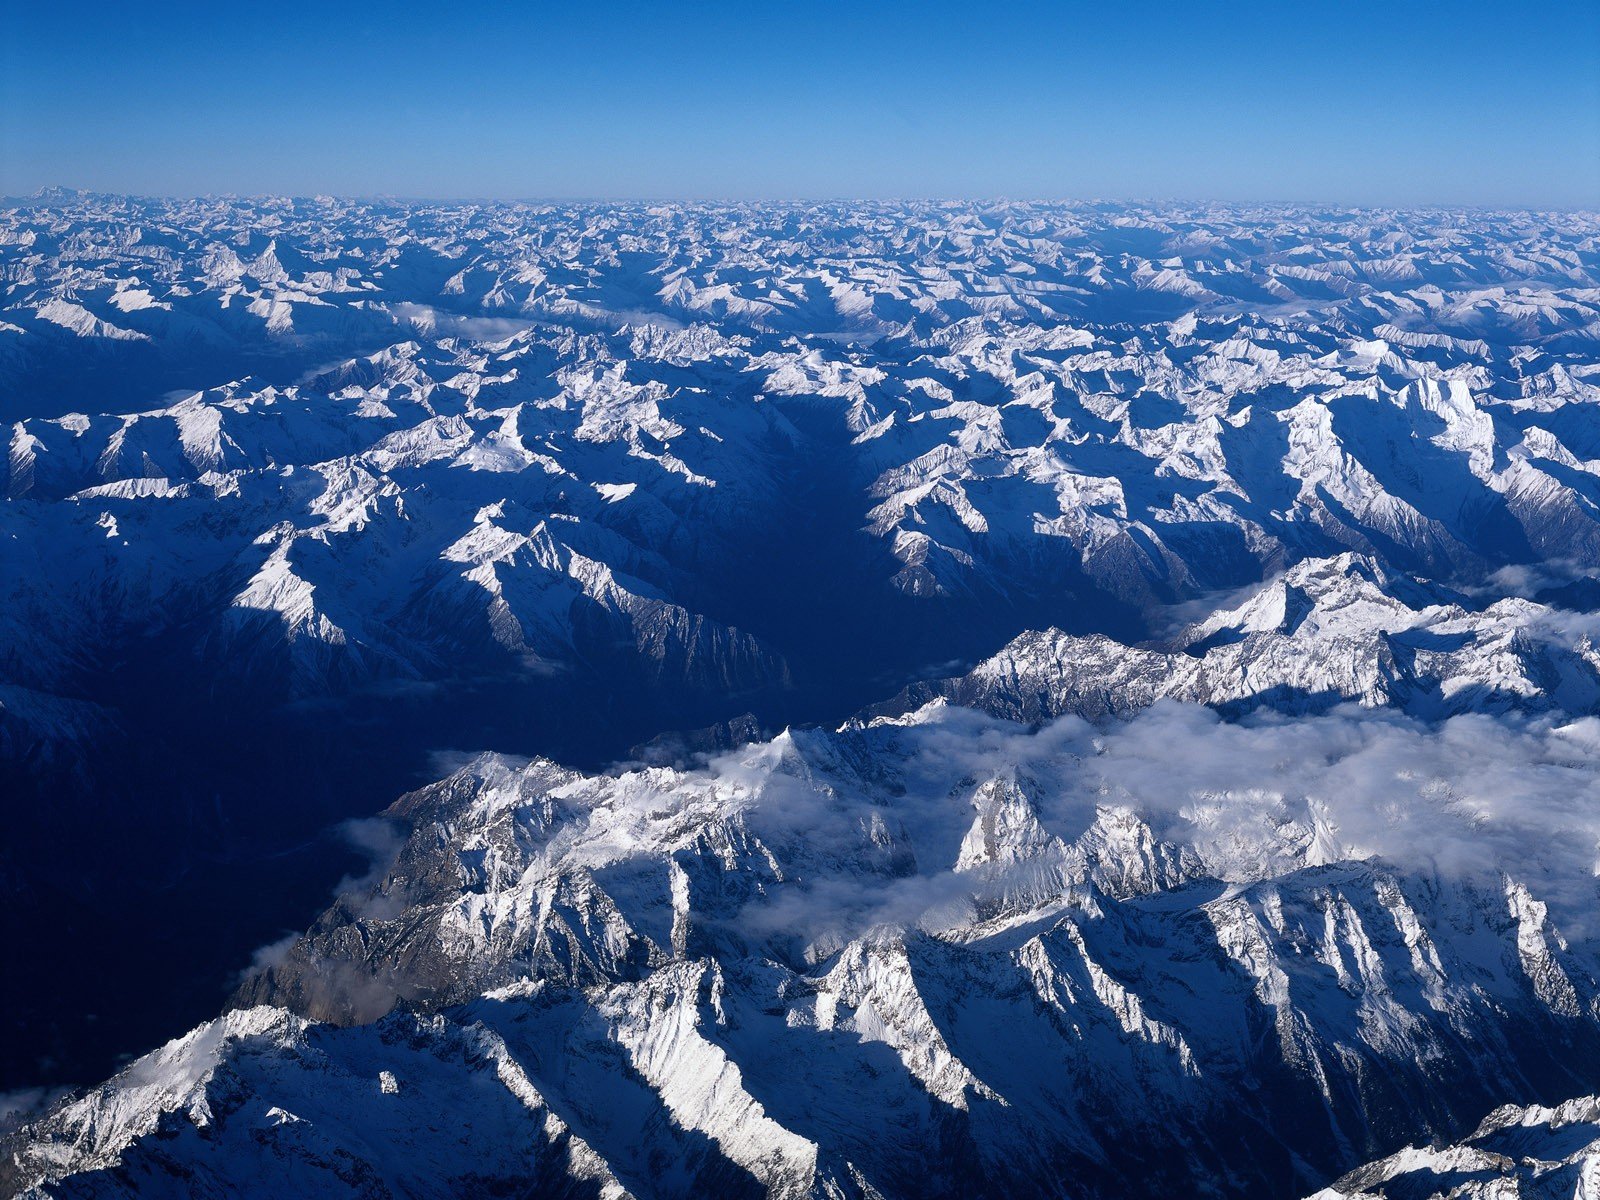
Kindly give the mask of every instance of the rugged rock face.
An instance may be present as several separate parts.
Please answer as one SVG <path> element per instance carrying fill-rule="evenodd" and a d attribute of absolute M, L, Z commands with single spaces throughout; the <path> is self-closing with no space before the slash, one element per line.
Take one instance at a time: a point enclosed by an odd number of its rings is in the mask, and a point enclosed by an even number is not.
<path fill-rule="evenodd" d="M 1558 927 L 1593 905 L 1593 810 L 1600 770 L 1584 727 L 1530 722 L 1513 737 L 1478 718 L 1444 735 L 1398 715 L 1331 714 L 1292 724 L 1225 725 L 1200 710 L 1163 706 L 1123 727 L 1062 720 L 1033 731 L 938 703 L 900 720 L 779 736 L 687 771 L 660 767 L 596 776 L 488 756 L 398 803 L 388 816 L 411 830 L 392 867 L 369 892 L 345 898 L 240 996 L 247 1007 L 177 1042 L 23 1132 L 15 1170 L 39 1194 L 158 1194 L 165 1181 L 313 1180 L 325 1193 L 356 1193 L 406 1163 L 427 1163 L 421 1195 L 524 1186 L 683 1197 L 718 1187 L 769 1195 L 1161 1194 L 1227 1184 L 1236 1195 L 1304 1193 L 1366 1154 L 1419 1137 L 1457 1135 L 1506 1094 L 1568 1095 L 1600 1069 L 1600 959 Z M 1563 813 L 1566 856 L 1521 843 L 1523 823 L 1544 808 Z M 459 1114 L 430 1111 L 477 1087 L 491 1117 L 462 1133 Z M 540 1130 L 496 1149 L 502 1122 Z M 1214 745 L 1210 762 L 1180 760 Z"/>
<path fill-rule="evenodd" d="M 469 1028 L 442 1021 L 393 1021 L 359 1033 L 314 1026 L 280 1009 L 236 1011 L 157 1051 L 120 1078 L 116 1100 L 63 1114 L 75 1143 L 39 1148 L 40 1162 L 72 1163 L 84 1172 L 68 1186 L 74 1194 L 191 1197 L 315 1195 L 461 1195 L 505 1192 L 554 1197 L 618 1197 L 626 1194 L 599 1159 L 548 1109 L 503 1042 L 482 1025 Z M 120 1151 L 134 1138 L 154 1151 L 134 1165 Z"/>
<path fill-rule="evenodd" d="M 1413 1147 L 1354 1171 L 1317 1195 L 1315 1200 L 1357 1200 L 1361 1198 L 1445 1195 L 1463 1200 L 1496 1200 L 1511 1196 L 1533 1200 L 1573 1200 L 1592 1195 L 1600 1184 L 1600 1098 L 1582 1097 L 1551 1107 L 1506 1105 L 1492 1112 L 1469 1138 L 1450 1146 Z"/>
<path fill-rule="evenodd" d="M 1027 628 L 1139 638 L 1159 631 L 1162 604 L 1259 582 L 1307 558 L 1358 552 L 1395 571 L 1477 586 L 1503 565 L 1600 561 L 1594 269 L 1589 218 L 1412 216 L 1036 207 L 382 208 L 331 203 L 196 204 L 85 199 L 0 212 L 0 263 L 7 275 L 0 376 L 24 405 L 8 434 L 0 684 L 126 708 L 157 655 L 182 689 L 275 704 L 445 687 L 521 681 L 557 710 L 607 690 L 656 696 L 630 741 L 575 748 L 602 758 L 670 727 L 672 706 L 699 696 L 710 724 L 799 686 L 839 718 L 933 660 L 986 655 Z M 145 351 L 185 364 L 187 388 L 151 388 L 139 403 L 48 412 L 43 390 L 87 375 L 45 368 L 64 353 L 137 377 Z M 266 374 L 210 374 L 202 344 L 239 356 Z"/>
<path fill-rule="evenodd" d="M 1220 608 L 1176 636 L 1132 647 L 1102 635 L 1075 637 L 1057 630 L 1029 631 L 963 676 L 915 685 L 873 712 L 903 712 L 936 696 L 1015 720 L 1038 721 L 1069 713 L 1088 716 L 1127 715 L 1165 698 L 1207 704 L 1232 714 L 1263 707 L 1285 712 L 1314 712 L 1342 703 L 1394 707 L 1425 717 L 1517 710 L 1588 713 L 1600 710 L 1600 624 L 1591 616 L 1516 597 L 1477 604 L 1458 593 L 1394 572 L 1368 557 L 1346 554 L 1334 558 L 1304 560 L 1235 605 Z"/>

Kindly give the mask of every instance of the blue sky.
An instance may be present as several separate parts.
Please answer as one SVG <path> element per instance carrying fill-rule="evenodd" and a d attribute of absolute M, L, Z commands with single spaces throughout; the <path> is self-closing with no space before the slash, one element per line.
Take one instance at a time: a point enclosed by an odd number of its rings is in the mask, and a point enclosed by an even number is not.
<path fill-rule="evenodd" d="M 1303 3 L 789 3 L 372 4 L 368 3 L 83 3 L 0 0 L 0 193 L 27 193 L 47 183 L 140 193 L 271 192 L 458 197 L 876 197 L 968 196 L 1322 200 L 1354 204 L 1465 204 L 1600 207 L 1600 1 Z"/>

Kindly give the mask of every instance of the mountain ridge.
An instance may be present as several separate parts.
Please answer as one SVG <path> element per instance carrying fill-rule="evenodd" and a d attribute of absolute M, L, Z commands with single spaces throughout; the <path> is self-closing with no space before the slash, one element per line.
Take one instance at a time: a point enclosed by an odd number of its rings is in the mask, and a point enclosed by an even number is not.
<path fill-rule="evenodd" d="M 7 1186 L 33 1196 L 268 1193 L 810 1196 L 1308 1194 L 1374 1162 L 1359 1185 L 1403 1190 L 1431 1159 L 1389 1160 L 1406 1145 L 1462 1143 L 1497 1105 L 1555 1105 L 1600 1087 L 1592 806 L 1600 699 L 1600 226 L 1594 215 L 1168 204 L 449 204 L 272 199 L 146 200 L 66 193 L 0 209 L 0 789 L 17 798 L 0 860 L 1 935 L 29 983 L 6 994 L 19 1034 L 0 1046 L 0 1087 L 88 1083 L 10 1137 Z"/>

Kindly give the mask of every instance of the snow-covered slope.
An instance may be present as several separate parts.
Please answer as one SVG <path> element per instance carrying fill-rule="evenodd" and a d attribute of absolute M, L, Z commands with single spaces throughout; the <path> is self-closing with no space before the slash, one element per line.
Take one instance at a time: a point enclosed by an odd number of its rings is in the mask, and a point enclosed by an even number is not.
<path fill-rule="evenodd" d="M 1303 559 L 1357 552 L 1392 570 L 1476 586 L 1505 564 L 1600 561 L 1600 453 L 1593 227 L 1588 218 L 1017 206 L 388 208 L 331 202 L 148 202 L 87 197 L 0 212 L 0 262 L 10 283 L 0 314 L 18 352 L 0 370 L 19 411 L 9 434 L 0 558 L 0 683 L 102 704 L 109 675 L 157 652 L 189 691 L 231 690 L 251 705 L 392 691 L 461 709 L 464 688 L 527 686 L 548 709 L 621 690 L 638 709 L 631 740 L 661 732 L 686 701 L 712 721 L 754 708 L 839 717 L 932 661 L 980 657 L 1028 628 L 1147 638 L 1170 620 L 1160 607 L 1274 577 Z M 49 388 L 92 374 L 47 363 L 64 337 L 75 360 L 142 379 L 131 353 L 170 354 L 182 372 L 129 404 L 87 395 L 75 414 L 51 409 Z M 256 347 L 214 363 L 197 346 Z M 631 743 L 584 747 L 597 761 Z"/>
<path fill-rule="evenodd" d="M 1370 1198 L 1447 1196 L 1455 1200 L 1582 1200 L 1600 1189 L 1600 1097 L 1580 1097 L 1552 1107 L 1506 1105 L 1492 1112 L 1470 1137 L 1457 1144 L 1411 1147 L 1355 1171 L 1315 1195 L 1315 1200 L 1366 1200 Z"/>
<path fill-rule="evenodd" d="M 730 692 L 782 681 L 782 663 L 750 638 L 672 602 L 679 584 L 670 549 L 698 529 L 708 554 L 718 532 L 700 495 L 718 488 L 719 504 L 753 506 L 763 502 L 760 440 L 776 436 L 775 415 L 739 401 L 681 397 L 667 408 L 665 389 L 629 384 L 602 344 L 567 337 L 512 347 L 501 359 L 545 358 L 554 376 L 586 368 L 598 375 L 547 401 L 479 409 L 465 383 L 441 389 L 420 376 L 414 344 L 380 357 L 384 386 L 308 395 L 232 387 L 188 397 L 170 409 L 115 418 L 22 422 L 13 433 L 11 463 L 15 539 L 8 652 L 15 670 L 41 686 L 82 686 L 78 677 L 153 628 L 189 628 L 199 670 L 269 680 L 295 695 L 336 693 L 377 680 L 437 679 L 472 668 L 540 673 L 615 654 L 614 645 L 632 643 L 648 675 Z M 745 468 L 737 477 L 712 480 L 662 446 L 685 433 L 672 410 L 707 421 L 717 406 L 728 412 L 719 437 L 736 441 Z M 458 368 L 460 355 L 447 351 L 435 370 Z M 70 621 L 46 620 L 65 604 Z"/>
<path fill-rule="evenodd" d="M 1330 559 L 1308 559 L 1173 636 L 1133 647 L 1101 635 L 1074 637 L 1057 630 L 1027 632 L 962 676 L 914 685 L 875 712 L 902 712 L 936 696 L 1016 720 L 1041 720 L 1067 713 L 1091 716 L 1132 713 L 1164 698 L 1207 704 L 1231 713 L 1263 707 L 1289 712 L 1313 711 L 1346 702 L 1393 706 L 1421 716 L 1557 709 L 1578 714 L 1600 712 L 1600 619 L 1515 596 L 1484 603 L 1393 571 L 1370 558 L 1347 554 Z"/>
<path fill-rule="evenodd" d="M 69 1163 L 86 1172 L 69 1186 L 73 1194 L 86 1196 L 130 1194 L 179 1197 L 365 1195 L 466 1195 L 513 1190 L 525 1195 L 619 1197 L 626 1194 L 602 1163 L 544 1102 L 505 1044 L 487 1028 L 436 1021 L 395 1022 L 371 1031 L 337 1032 L 313 1026 L 280 1009 L 237 1011 L 154 1053 L 118 1077 L 116 1091 L 59 1114 L 68 1141 L 39 1148 L 37 1161 L 49 1172 Z M 162 1148 L 136 1164 L 120 1165 L 120 1151 L 131 1139 Z M 0 1171 L 25 1195 L 46 1194 L 27 1187 L 29 1174 Z"/>
<path fill-rule="evenodd" d="M 22 1132 L 16 1172 L 48 1195 L 164 1194 L 170 1186 L 250 1189 L 308 1180 L 326 1194 L 361 1194 L 372 1177 L 410 1172 L 413 1195 L 528 1186 L 622 1188 L 635 1195 L 904 1196 L 1002 1194 L 1151 1195 L 1217 1186 L 1243 1196 L 1304 1192 L 1372 1152 L 1434 1133 L 1454 1134 L 1506 1094 L 1560 1097 L 1600 1070 L 1600 964 L 1587 934 L 1600 771 L 1592 726 L 1458 718 L 1441 732 L 1401 716 L 1351 713 L 1230 725 L 1199 709 L 1164 705 L 1126 725 L 1096 727 L 1071 717 L 1034 731 L 938 703 L 901 720 L 784 735 L 687 771 L 659 768 L 595 776 L 487 756 L 400 802 L 389 815 L 412 830 L 393 866 L 370 891 L 345 898 L 244 994 L 345 1026 L 306 1026 L 277 1007 L 246 1008 L 197 1031 Z M 483 1125 L 461 1127 L 464 1094 L 485 1107 Z"/>
<path fill-rule="evenodd" d="M 1600 562 L 1600 453 L 1593 229 L 1586 218 L 1056 207 L 376 207 L 332 202 L 144 202 L 89 198 L 0 212 L 0 262 L 12 282 L 0 312 L 21 356 L 3 372 L 20 410 L 8 437 L 0 681 L 98 703 L 97 681 L 160 638 L 167 661 L 192 662 L 193 686 L 293 698 L 481 681 L 568 678 L 562 697 L 599 686 L 706 696 L 828 692 L 835 717 L 872 698 L 863 683 L 959 655 L 985 654 L 1026 628 L 1148 637 L 1167 619 L 1158 606 L 1256 582 L 1308 558 L 1356 551 L 1398 571 L 1476 585 L 1505 563 Z M 37 376 L 25 364 L 62 340 L 135 379 L 130 346 L 175 356 L 185 386 L 59 416 L 45 393 L 80 370 Z M 261 343 L 273 356 L 230 378 L 194 347 Z M 796 595 L 829 572 L 829 605 Z"/>

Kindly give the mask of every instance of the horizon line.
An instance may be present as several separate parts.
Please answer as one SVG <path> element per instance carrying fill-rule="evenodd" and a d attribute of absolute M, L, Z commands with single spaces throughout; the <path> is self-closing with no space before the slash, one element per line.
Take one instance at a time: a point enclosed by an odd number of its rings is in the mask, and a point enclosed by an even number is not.
<path fill-rule="evenodd" d="M 606 194 L 536 195 L 437 195 L 378 192 L 374 193 L 275 191 L 147 192 L 78 188 L 58 184 L 41 186 L 28 194 L 0 193 L 0 208 L 11 209 L 40 206 L 54 195 L 80 200 L 109 199 L 139 202 L 294 202 L 456 206 L 475 205 L 518 206 L 644 206 L 725 207 L 858 205 L 907 206 L 975 206 L 1065 208 L 1196 208 L 1209 206 L 1226 208 L 1331 209 L 1354 213 L 1513 213 L 1600 216 L 1600 196 L 1588 204 L 1455 202 L 1440 200 L 1409 202 L 1350 202 L 1328 199 L 1117 196 L 1010 196 L 1002 194 L 898 195 L 795 195 L 775 196 Z"/>

